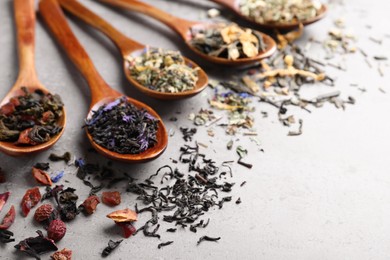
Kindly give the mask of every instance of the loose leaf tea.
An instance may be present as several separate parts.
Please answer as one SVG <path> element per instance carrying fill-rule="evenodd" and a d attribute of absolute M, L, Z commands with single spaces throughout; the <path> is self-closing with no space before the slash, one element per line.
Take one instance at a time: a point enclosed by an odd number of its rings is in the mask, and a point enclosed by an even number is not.
<path fill-rule="evenodd" d="M 192 27 L 191 30 L 192 38 L 190 42 L 194 47 L 206 55 L 223 58 L 231 60 L 236 60 L 242 58 L 249 58 L 257 56 L 261 52 L 265 50 L 265 46 L 261 34 L 248 28 L 243 28 L 234 23 L 228 24 L 220 23 L 218 24 L 212 25 L 205 28 Z"/>
<path fill-rule="evenodd" d="M 40 89 L 30 93 L 27 88 L 23 88 L 24 94 L 20 96 L 11 98 L 9 103 L 3 105 L 0 109 L 0 141 L 15 142 L 19 145 L 37 145 L 48 141 L 52 137 L 58 134 L 63 128 L 56 123 L 63 114 L 63 104 L 59 95 L 45 94 Z"/>
<path fill-rule="evenodd" d="M 12 232 L 8 230 L 4 230 L 0 229 L 0 243 L 6 244 L 7 243 L 14 242 L 15 240 L 16 239 L 12 238 L 14 236 L 13 232 Z"/>
<path fill-rule="evenodd" d="M 198 72 L 199 68 L 193 68 L 187 65 L 182 55 L 177 51 L 172 51 L 153 48 L 147 48 L 142 55 L 135 57 L 128 57 L 130 73 L 135 80 L 144 86 L 157 91 L 167 93 L 176 93 L 191 90 L 194 88 L 198 79 Z"/>
<path fill-rule="evenodd" d="M 138 154 L 154 146 L 157 142 L 156 134 L 158 127 L 158 120 L 149 114 L 146 110 L 137 108 L 128 101 L 126 97 L 122 97 L 108 104 L 101 106 L 97 111 L 93 111 L 93 114 L 90 119 L 86 119 L 86 126 L 94 141 L 96 143 L 111 151 L 123 154 Z"/>
<path fill-rule="evenodd" d="M 321 3 L 316 0 L 240 0 L 240 10 L 241 14 L 256 22 L 266 24 L 280 24 L 296 22 L 303 22 L 312 18 L 318 15 L 321 8 Z"/>

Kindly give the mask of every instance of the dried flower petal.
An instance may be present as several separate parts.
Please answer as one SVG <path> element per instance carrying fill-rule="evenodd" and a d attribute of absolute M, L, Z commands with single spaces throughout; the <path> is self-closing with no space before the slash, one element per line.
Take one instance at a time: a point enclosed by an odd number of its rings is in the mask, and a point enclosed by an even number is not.
<path fill-rule="evenodd" d="M 115 206 L 120 204 L 121 202 L 121 196 L 119 192 L 117 191 L 111 191 L 113 192 L 107 191 L 109 192 L 103 192 L 102 195 L 102 202 L 107 205 L 110 206 Z"/>
<path fill-rule="evenodd" d="M 14 206 L 12 205 L 10 209 L 3 219 L 2 223 L 0 225 L 0 230 L 4 230 L 9 228 L 13 223 L 15 219 L 15 215 L 16 215 Z"/>
<path fill-rule="evenodd" d="M 2 194 L 0 194 L 0 213 L 3 207 L 6 203 L 11 193 L 10 192 L 6 192 Z"/>
<path fill-rule="evenodd" d="M 123 210 L 121 210 L 115 211 L 107 215 L 107 217 L 115 221 L 116 222 L 130 222 L 137 221 L 137 213 L 134 211 L 127 208 Z"/>
<path fill-rule="evenodd" d="M 60 251 L 54 253 L 51 257 L 53 260 L 71 260 L 72 258 L 72 251 L 68 249 L 65 248 Z"/>
<path fill-rule="evenodd" d="M 82 205 L 83 206 L 83 210 L 88 214 L 93 214 L 96 210 L 97 205 L 101 202 L 100 201 L 98 197 L 94 195 L 92 195 L 85 200 Z"/>
<path fill-rule="evenodd" d="M 44 185 L 51 186 L 52 184 L 52 182 L 48 174 L 44 171 L 40 169 L 34 167 L 33 166 L 32 171 L 33 176 L 37 182 Z"/>
<path fill-rule="evenodd" d="M 27 216 L 30 211 L 31 207 L 32 208 L 39 203 L 38 202 L 41 200 L 41 195 L 38 187 L 37 187 L 27 190 L 22 200 L 21 204 L 22 208 L 22 212 L 25 217 Z"/>

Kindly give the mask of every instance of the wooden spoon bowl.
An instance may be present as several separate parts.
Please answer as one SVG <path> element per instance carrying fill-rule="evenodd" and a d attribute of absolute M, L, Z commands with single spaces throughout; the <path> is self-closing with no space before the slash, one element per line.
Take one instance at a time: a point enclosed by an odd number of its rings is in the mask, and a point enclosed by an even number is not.
<path fill-rule="evenodd" d="M 189 48 L 205 60 L 215 63 L 231 66 L 238 66 L 252 64 L 272 55 L 276 50 L 276 43 L 272 38 L 265 34 L 258 32 L 262 36 L 264 41 L 267 45 L 267 49 L 257 55 L 257 56 L 249 58 L 240 58 L 235 60 L 231 60 L 224 58 L 210 56 L 195 48 L 190 42 L 191 38 L 191 28 L 198 27 L 196 28 L 202 27 L 206 28 L 214 25 L 211 23 L 206 23 L 190 21 L 173 16 L 145 3 L 135 0 L 99 0 L 100 2 L 123 8 L 134 11 L 139 12 L 152 17 L 164 23 L 178 34 L 184 41 Z"/>
<path fill-rule="evenodd" d="M 91 99 L 90 109 L 87 118 L 91 116 L 93 112 L 103 105 L 123 96 L 123 95 L 109 86 L 103 79 L 97 71 L 88 55 L 77 39 L 70 28 L 60 7 L 56 0 L 41 0 L 39 4 L 39 9 L 43 19 L 51 31 L 54 36 L 66 52 L 70 58 L 86 79 L 90 88 L 92 98 Z M 157 141 L 156 145 L 139 154 L 121 154 L 107 149 L 97 144 L 87 130 L 87 136 L 93 147 L 101 154 L 112 159 L 132 163 L 145 162 L 156 158 L 163 153 L 167 145 L 168 139 L 167 132 L 162 120 L 158 114 L 151 108 L 145 104 L 127 96 L 128 101 L 140 109 L 144 109 L 158 120 Z"/>
<path fill-rule="evenodd" d="M 316 22 L 326 16 L 327 10 L 327 5 L 322 4 L 320 9 L 315 17 L 302 21 L 297 21 L 286 23 L 261 23 L 255 21 L 249 17 L 242 14 L 240 8 L 240 0 L 211 0 L 211 1 L 219 4 L 229 9 L 241 18 L 251 23 L 256 25 L 261 28 L 268 29 L 276 29 L 285 31 L 297 29 L 301 23 L 305 26 Z"/>
<path fill-rule="evenodd" d="M 8 103 L 11 98 L 25 95 L 22 89 L 24 86 L 29 92 L 33 92 L 39 90 L 48 95 L 49 91 L 39 82 L 35 69 L 34 55 L 35 39 L 35 17 L 34 0 L 14 0 L 14 4 L 15 18 L 17 30 L 18 53 L 19 59 L 19 75 L 17 81 L 10 91 L 0 103 L 0 107 Z M 65 109 L 62 110 L 62 115 L 56 123 L 63 128 L 58 134 L 54 136 L 48 141 L 44 143 L 31 146 L 21 146 L 10 142 L 0 141 L 0 151 L 11 156 L 21 156 L 39 152 L 48 149 L 56 143 L 62 135 L 64 131 L 66 123 L 66 116 Z"/>
<path fill-rule="evenodd" d="M 174 100 L 188 98 L 193 96 L 199 93 L 207 87 L 208 83 L 208 77 L 205 71 L 198 66 L 195 62 L 185 57 L 184 58 L 186 65 L 193 68 L 198 68 L 198 80 L 192 90 L 175 93 L 162 92 L 148 88 L 140 83 L 131 75 L 130 69 L 129 57 L 136 57 L 142 55 L 148 47 L 125 36 L 106 21 L 99 16 L 88 9 L 77 1 L 59 0 L 60 5 L 67 11 L 102 32 L 116 44 L 122 55 L 123 61 L 123 69 L 128 80 L 128 81 L 140 91 L 147 95 L 157 99 L 168 100 Z"/>

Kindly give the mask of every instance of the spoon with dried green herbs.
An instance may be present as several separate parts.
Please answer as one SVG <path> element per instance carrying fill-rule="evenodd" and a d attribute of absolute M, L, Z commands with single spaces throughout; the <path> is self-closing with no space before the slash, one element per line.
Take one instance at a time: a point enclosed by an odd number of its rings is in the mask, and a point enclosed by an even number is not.
<path fill-rule="evenodd" d="M 272 55 L 276 49 L 276 45 L 274 40 L 270 36 L 248 28 L 244 28 L 232 23 L 211 23 L 190 21 L 180 18 L 171 15 L 145 3 L 135 0 L 98 0 L 101 2 L 120 7 L 145 14 L 159 20 L 178 33 L 188 46 L 192 50 L 204 59 L 216 63 L 234 66 L 252 64 Z"/>
<path fill-rule="evenodd" d="M 83 75 L 87 81 L 91 92 L 91 98 L 90 111 L 85 121 L 85 125 L 87 136 L 93 147 L 101 154 L 112 159 L 133 163 L 144 162 L 154 159 L 161 155 L 166 148 L 168 139 L 166 129 L 159 115 L 151 108 L 145 104 L 129 97 L 124 96 L 119 92 L 111 88 L 103 79 L 97 71 L 88 55 L 73 33 L 67 22 L 59 4 L 56 0 L 41 0 L 39 4 L 39 10 L 45 22 L 53 35 L 66 52 L 69 57 Z"/>
<path fill-rule="evenodd" d="M 321 19 L 325 16 L 328 7 L 317 0 L 210 0 L 216 3 L 221 4 L 235 13 L 242 18 L 255 24 L 263 28 L 269 29 L 290 30 L 298 28 L 300 23 L 305 26 L 313 23 Z"/>
<path fill-rule="evenodd" d="M 0 151 L 13 156 L 21 156 L 45 150 L 54 145 L 59 139 L 63 133 L 66 121 L 66 116 L 63 104 L 60 97 L 52 94 L 39 82 L 35 68 L 34 54 L 35 44 L 35 19 L 34 0 L 14 0 L 15 19 L 17 32 L 18 55 L 19 61 L 19 74 L 15 84 L 10 91 L 0 103 Z"/>
<path fill-rule="evenodd" d="M 182 56 L 179 51 L 172 51 L 155 48 L 150 48 L 135 41 L 125 36 L 104 20 L 77 1 L 59 0 L 60 5 L 67 11 L 106 34 L 116 45 L 120 51 L 124 60 L 123 67 L 127 79 L 138 89 L 144 93 L 155 98 L 169 100 L 187 98 L 196 95 L 206 88 L 208 83 L 208 76 L 197 64 L 187 58 Z"/>

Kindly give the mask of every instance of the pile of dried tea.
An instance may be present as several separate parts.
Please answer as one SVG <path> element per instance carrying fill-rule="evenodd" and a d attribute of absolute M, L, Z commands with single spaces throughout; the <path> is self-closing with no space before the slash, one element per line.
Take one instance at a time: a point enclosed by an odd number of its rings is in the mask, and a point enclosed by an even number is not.
<path fill-rule="evenodd" d="M 129 57 L 128 60 L 130 64 L 129 67 L 132 77 L 138 82 L 144 86 L 156 91 L 168 93 L 176 93 L 191 90 L 194 88 L 198 79 L 198 72 L 199 68 L 193 68 L 187 65 L 182 55 L 178 51 L 174 51 L 152 48 L 146 50 L 142 55 L 135 57 Z"/>
<path fill-rule="evenodd" d="M 63 104 L 60 97 L 57 95 L 43 93 L 40 89 L 30 93 L 27 88 L 23 88 L 24 95 L 11 98 L 9 102 L 4 105 L 0 108 L 0 141 L 15 142 L 19 145 L 37 145 L 48 141 L 53 136 L 59 133 L 63 128 L 56 123 L 63 114 Z"/>
<path fill-rule="evenodd" d="M 262 36 L 259 32 L 247 28 L 243 28 L 234 23 L 228 24 L 221 23 L 205 28 L 199 28 L 195 27 L 191 28 L 192 38 L 190 42 L 196 49 L 210 56 L 218 57 L 232 60 L 236 60 L 242 58 L 249 58 L 257 56 L 261 52 L 265 50 L 265 45 Z"/>
<path fill-rule="evenodd" d="M 315 0 L 241 0 L 240 3 L 240 10 L 241 14 L 256 22 L 266 24 L 279 24 L 295 22 L 305 21 L 314 17 L 317 16 L 322 6 L 320 2 Z"/>
<path fill-rule="evenodd" d="M 86 122 L 85 126 L 92 137 L 97 144 L 111 151 L 123 154 L 137 154 L 142 152 L 153 146 L 157 143 L 156 135 L 158 127 L 158 120 L 153 117 L 145 109 L 139 109 L 129 102 L 126 97 L 122 97 L 108 104 L 101 106 L 97 111 L 93 111 L 93 115 L 84 122 Z"/>

